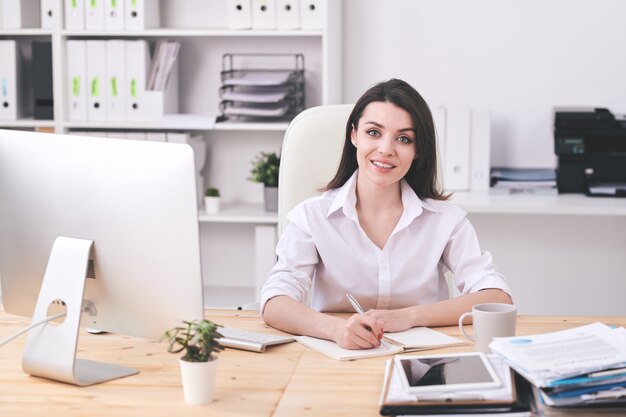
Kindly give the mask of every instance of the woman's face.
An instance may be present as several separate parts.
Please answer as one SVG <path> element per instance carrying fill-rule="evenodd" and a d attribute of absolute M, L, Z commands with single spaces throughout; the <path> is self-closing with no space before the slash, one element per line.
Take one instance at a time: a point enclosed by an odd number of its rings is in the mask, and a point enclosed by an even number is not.
<path fill-rule="evenodd" d="M 378 186 L 388 186 L 399 182 L 405 175 L 409 169 L 416 155 L 415 130 L 409 113 L 403 109 L 389 102 L 371 102 L 365 109 L 357 127 L 353 126 L 351 134 L 351 141 L 356 148 L 357 160 L 359 168 L 359 178 Z"/>

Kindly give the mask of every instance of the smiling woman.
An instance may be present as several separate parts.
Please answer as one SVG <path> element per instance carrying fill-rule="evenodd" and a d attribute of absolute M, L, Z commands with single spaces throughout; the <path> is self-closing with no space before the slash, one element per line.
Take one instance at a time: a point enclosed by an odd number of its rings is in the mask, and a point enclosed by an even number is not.
<path fill-rule="evenodd" d="M 461 314 L 476 304 L 487 302 L 511 302 L 510 291 L 492 261 L 490 254 L 481 250 L 475 232 L 464 211 L 447 201 L 448 197 L 438 188 L 436 143 L 432 116 L 426 103 L 418 92 L 402 80 L 393 79 L 373 86 L 357 101 L 347 121 L 341 160 L 336 174 L 326 187 L 323 195 L 307 199 L 288 214 L 289 223 L 277 246 L 278 259 L 261 293 L 261 310 L 266 323 L 285 331 L 332 340 L 345 348 L 360 349 L 378 346 L 384 331 L 400 331 L 417 326 L 453 325 Z M 347 298 L 348 293 L 355 295 L 367 312 L 345 320 L 323 313 L 353 311 Z M 449 300 L 445 274 L 451 270 L 461 296 Z M 305 304 L 310 297 L 310 307 Z"/>

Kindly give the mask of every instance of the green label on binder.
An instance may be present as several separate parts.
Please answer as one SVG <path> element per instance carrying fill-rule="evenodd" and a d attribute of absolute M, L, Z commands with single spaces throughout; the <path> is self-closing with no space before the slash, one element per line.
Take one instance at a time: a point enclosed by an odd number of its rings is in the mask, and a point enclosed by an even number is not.
<path fill-rule="evenodd" d="M 136 0 L 132 0 L 131 2 L 132 8 L 137 8 L 137 2 Z"/>
<path fill-rule="evenodd" d="M 96 8 L 97 6 L 97 0 L 90 0 L 90 7 L 92 8 Z"/>
<path fill-rule="evenodd" d="M 76 8 L 78 7 L 78 0 L 72 0 L 71 3 L 71 7 L 75 9 Z"/>
<path fill-rule="evenodd" d="M 117 0 L 111 0 L 111 7 L 113 8 L 117 8 Z"/>
<path fill-rule="evenodd" d="M 111 80 L 111 92 L 113 97 L 117 97 L 118 95 L 117 79 L 116 77 L 112 77 Z"/>
<path fill-rule="evenodd" d="M 131 86 L 130 84 L 131 92 L 131 97 L 136 98 L 137 96 L 136 84 L 136 80 L 134 79 L 135 78 L 131 79 Z"/>
<path fill-rule="evenodd" d="M 72 77 L 72 95 L 75 96 L 75 97 L 80 95 L 80 78 L 79 76 L 76 76 Z"/>
<path fill-rule="evenodd" d="M 93 79 L 91 85 L 91 96 L 94 97 L 98 97 L 100 93 L 99 78 L 97 77 Z"/>

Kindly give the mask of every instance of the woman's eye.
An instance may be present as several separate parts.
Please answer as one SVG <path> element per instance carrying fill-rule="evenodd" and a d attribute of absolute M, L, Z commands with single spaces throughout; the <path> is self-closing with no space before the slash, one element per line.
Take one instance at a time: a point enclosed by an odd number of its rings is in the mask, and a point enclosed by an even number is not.
<path fill-rule="evenodd" d="M 366 131 L 367 134 L 372 137 L 378 137 L 380 135 L 378 131 L 374 129 L 371 129 Z"/>
<path fill-rule="evenodd" d="M 403 143 L 408 143 L 406 144 L 412 143 L 412 139 L 406 136 L 402 136 L 398 138 L 398 142 L 399 141 Z"/>

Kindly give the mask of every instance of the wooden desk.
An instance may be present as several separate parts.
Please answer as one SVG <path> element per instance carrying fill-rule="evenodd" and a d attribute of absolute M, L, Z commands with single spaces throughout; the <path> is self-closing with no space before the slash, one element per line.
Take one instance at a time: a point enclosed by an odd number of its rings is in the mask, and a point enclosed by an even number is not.
<path fill-rule="evenodd" d="M 21 369 L 21 358 L 25 335 L 0 348 L 0 416 L 117 416 L 181 417 L 186 416 L 313 416 L 379 416 L 378 400 L 383 380 L 384 363 L 387 357 L 382 357 L 343 362 L 333 360 L 295 343 L 274 347 L 262 354 L 229 349 L 220 354 L 215 401 L 208 406 L 189 406 L 184 403 L 176 355 L 166 353 L 166 344 L 110 334 L 94 335 L 81 332 L 78 356 L 137 368 L 141 371 L 138 375 L 93 386 L 81 388 L 25 375 Z M 562 317 L 520 316 L 518 322 L 518 334 L 540 333 L 573 327 L 599 320 L 609 324 L 626 326 L 626 317 Z M 209 310 L 207 314 L 208 318 L 220 324 L 254 330 L 276 332 L 260 322 L 257 311 Z M 0 311 L 0 339 L 28 325 L 28 320 Z M 469 345 L 439 350 L 446 352 L 469 351 L 473 347 Z M 461 337 L 456 327 L 437 329 L 456 337 Z"/>

